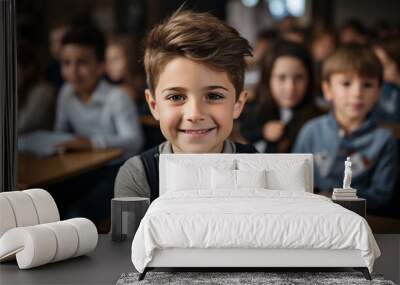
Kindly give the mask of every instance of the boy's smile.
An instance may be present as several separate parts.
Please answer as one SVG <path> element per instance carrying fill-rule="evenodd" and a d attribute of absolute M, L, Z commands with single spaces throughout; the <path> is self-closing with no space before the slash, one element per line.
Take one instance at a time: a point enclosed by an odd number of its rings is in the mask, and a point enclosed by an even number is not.
<path fill-rule="evenodd" d="M 179 129 L 178 131 L 183 133 L 187 135 L 189 136 L 187 137 L 200 138 L 211 133 L 212 131 L 216 130 L 216 127 L 211 127 L 213 128 L 194 129 Z"/>
<path fill-rule="evenodd" d="M 146 90 L 146 98 L 154 117 L 160 121 L 160 128 L 166 139 L 170 142 L 175 153 L 217 153 L 222 151 L 224 141 L 230 135 L 233 125 L 233 119 L 238 118 L 242 110 L 247 94 L 246 92 L 242 92 L 236 101 L 235 89 L 226 72 L 213 69 L 203 63 L 198 62 L 182 57 L 176 57 L 166 64 L 158 79 L 155 90 L 155 95 Z"/>

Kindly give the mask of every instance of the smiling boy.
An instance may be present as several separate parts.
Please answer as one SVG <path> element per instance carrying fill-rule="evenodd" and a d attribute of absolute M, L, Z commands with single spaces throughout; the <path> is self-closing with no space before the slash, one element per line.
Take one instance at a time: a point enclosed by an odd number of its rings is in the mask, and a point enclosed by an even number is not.
<path fill-rule="evenodd" d="M 397 151 L 395 140 L 389 131 L 378 127 L 369 114 L 379 98 L 380 87 L 382 82 L 382 67 L 370 48 L 357 44 L 353 44 L 340 47 L 323 65 L 323 90 L 325 98 L 334 105 L 331 113 L 312 120 L 303 127 L 295 143 L 294 152 L 303 153 L 313 153 L 315 164 L 315 186 L 322 191 L 327 191 L 340 186 L 343 179 L 343 164 L 347 156 L 351 157 L 353 174 L 352 187 L 358 189 L 358 195 L 367 199 L 367 207 L 370 212 L 382 212 L 390 204 L 394 188 Z"/>
<path fill-rule="evenodd" d="M 158 154 L 163 153 L 217 153 L 256 152 L 252 146 L 236 144 L 227 139 L 232 130 L 233 120 L 238 118 L 244 106 L 247 96 L 247 92 L 243 90 L 245 64 L 244 57 L 251 55 L 251 48 L 247 40 L 241 37 L 236 30 L 226 25 L 211 15 L 188 12 L 180 12 L 175 14 L 165 22 L 152 29 L 146 40 L 144 61 L 148 85 L 146 92 L 146 100 L 154 117 L 159 121 L 161 130 L 167 141 L 153 149 L 130 159 L 120 168 L 115 184 L 115 197 L 134 196 L 148 197 L 152 200 L 158 197 Z"/>

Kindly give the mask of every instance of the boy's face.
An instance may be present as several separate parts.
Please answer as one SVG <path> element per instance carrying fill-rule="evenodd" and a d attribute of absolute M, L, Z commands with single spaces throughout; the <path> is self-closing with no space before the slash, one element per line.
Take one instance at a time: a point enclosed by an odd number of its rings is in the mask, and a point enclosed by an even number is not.
<path fill-rule="evenodd" d="M 124 79 L 128 73 L 127 58 L 125 57 L 123 49 L 119 46 L 117 45 L 109 45 L 106 50 L 106 58 L 105 67 L 107 75 L 109 76 L 111 80 L 115 81 L 119 81 Z"/>
<path fill-rule="evenodd" d="M 350 27 L 349 27 L 342 30 L 339 35 L 340 41 L 342 44 L 351 43 L 356 43 L 365 44 L 366 40 L 365 36 L 361 34 L 352 28 Z"/>
<path fill-rule="evenodd" d="M 313 58 L 317 61 L 321 62 L 326 59 L 329 55 L 331 55 L 335 48 L 335 42 L 333 37 L 329 34 L 326 34 L 315 40 L 312 44 L 312 48 L 311 50 Z"/>
<path fill-rule="evenodd" d="M 67 26 L 62 26 L 51 30 L 49 36 L 50 50 L 52 57 L 58 61 L 59 59 L 60 61 L 60 56 L 62 48 L 62 39 L 65 34 L 67 31 Z"/>
<path fill-rule="evenodd" d="M 72 87 L 76 93 L 91 94 L 97 85 L 97 83 L 104 71 L 104 64 L 97 59 L 95 52 L 93 48 L 75 44 L 68 44 L 63 46 L 61 57 L 61 68 L 63 77 Z"/>
<path fill-rule="evenodd" d="M 358 122 L 363 121 L 368 113 L 373 107 L 379 97 L 380 87 L 378 78 L 374 78 L 360 77 L 356 72 L 349 72 L 345 73 L 337 73 L 333 74 L 328 82 L 324 81 L 323 86 L 324 95 L 327 100 L 333 103 L 335 115 L 337 118 L 343 122 Z"/>
<path fill-rule="evenodd" d="M 207 65 L 190 60 L 183 57 L 177 57 L 167 63 L 160 75 L 154 94 L 146 90 L 146 98 L 154 117 L 160 121 L 160 128 L 166 139 L 170 142 L 175 153 L 217 153 L 222 151 L 224 140 L 230 135 L 233 125 L 233 120 L 239 117 L 247 97 L 247 92 L 243 91 L 236 101 L 235 89 L 226 72 L 217 71 L 208 67 Z"/>

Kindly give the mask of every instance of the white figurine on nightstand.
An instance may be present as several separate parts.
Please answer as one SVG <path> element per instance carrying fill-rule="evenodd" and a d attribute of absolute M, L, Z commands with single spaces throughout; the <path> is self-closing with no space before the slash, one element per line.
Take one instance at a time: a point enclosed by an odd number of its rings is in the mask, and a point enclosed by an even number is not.
<path fill-rule="evenodd" d="M 352 164 L 350 157 L 347 157 L 347 158 L 344 164 L 345 164 L 344 176 L 343 183 L 343 188 L 334 188 L 333 192 L 332 199 L 338 200 L 338 199 L 342 200 L 346 200 L 357 199 L 357 190 L 352 188 L 351 185 L 352 176 L 352 172 L 351 168 Z"/>
<path fill-rule="evenodd" d="M 345 164 L 344 178 L 343 183 L 343 189 L 351 189 L 351 186 L 352 172 L 351 168 L 352 164 L 350 157 L 347 157 L 347 158 L 344 164 Z"/>

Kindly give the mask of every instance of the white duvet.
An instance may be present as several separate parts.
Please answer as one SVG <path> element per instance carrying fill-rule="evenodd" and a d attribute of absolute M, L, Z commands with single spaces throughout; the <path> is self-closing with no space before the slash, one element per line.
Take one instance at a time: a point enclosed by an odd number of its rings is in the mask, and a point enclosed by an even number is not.
<path fill-rule="evenodd" d="M 381 254 L 367 222 L 360 216 L 332 202 L 328 198 L 310 193 L 295 191 L 284 191 L 260 189 L 250 189 L 232 192 L 220 193 L 218 197 L 204 193 L 199 195 L 198 191 L 189 191 L 168 193 L 160 197 L 153 202 L 141 222 L 132 244 L 132 261 L 136 269 L 141 273 L 152 258 L 155 249 L 175 248 L 252 248 L 297 249 L 358 249 L 371 273 L 374 261 Z"/>

